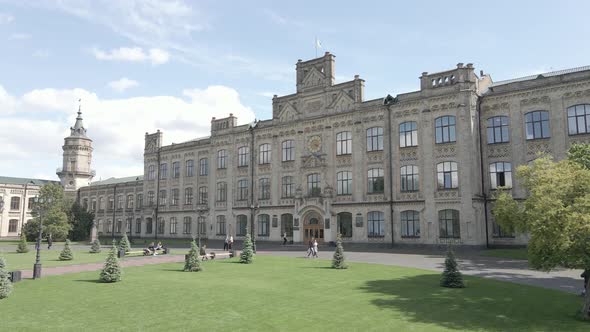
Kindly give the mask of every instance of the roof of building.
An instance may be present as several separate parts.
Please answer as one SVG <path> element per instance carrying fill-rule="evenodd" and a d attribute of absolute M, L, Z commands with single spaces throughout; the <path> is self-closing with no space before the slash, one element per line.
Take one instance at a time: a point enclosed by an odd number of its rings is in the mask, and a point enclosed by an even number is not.
<path fill-rule="evenodd" d="M 142 181 L 143 179 L 143 175 L 137 175 L 139 176 L 134 176 L 118 178 L 110 178 L 105 180 L 97 181 L 91 183 L 90 186 L 94 186 L 107 185 L 118 184 L 137 181 Z"/>
<path fill-rule="evenodd" d="M 586 71 L 590 70 L 590 66 L 582 66 L 584 67 L 579 67 L 550 72 L 533 75 L 517 78 L 495 82 L 490 86 L 492 87 L 518 82 L 532 80 L 539 78 L 550 77 L 579 72 Z"/>
<path fill-rule="evenodd" d="M 48 183 L 61 183 L 58 181 L 54 180 L 36 179 L 30 178 L 26 178 L 8 177 L 0 176 L 0 184 L 4 184 L 23 185 L 30 184 L 40 186 L 44 185 Z"/>

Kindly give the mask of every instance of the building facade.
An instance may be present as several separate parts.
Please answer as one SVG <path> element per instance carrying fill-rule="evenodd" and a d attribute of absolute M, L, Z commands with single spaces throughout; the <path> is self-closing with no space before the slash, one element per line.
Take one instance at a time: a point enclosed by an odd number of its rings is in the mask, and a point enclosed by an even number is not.
<path fill-rule="evenodd" d="M 40 187 L 51 182 L 57 183 L 57 181 L 24 178 L 4 177 L 0 177 L 0 238 L 15 238 L 20 236 L 21 230 L 24 224 L 33 218 L 32 214 L 34 201 L 34 197 L 38 195 Z"/>
<path fill-rule="evenodd" d="M 516 166 L 530 162 L 543 151 L 562 159 L 572 142 L 590 142 L 590 66 L 494 83 L 488 74 L 476 75 L 472 65 L 459 63 L 454 69 L 431 74 L 424 71 L 420 77 L 420 90 L 373 100 L 364 100 L 364 81 L 358 76 L 347 82 L 335 84 L 335 56 L 327 52 L 323 57 L 296 63 L 296 93 L 272 98 L 273 118 L 241 126 L 233 115 L 211 120 L 211 137 L 163 146 L 163 132 L 145 134 L 144 175 L 122 179 L 111 179 L 80 188 L 78 194 L 81 202 L 96 214 L 96 234 L 120 236 L 126 231 L 133 236 L 148 238 L 189 238 L 199 234 L 204 237 L 222 239 L 229 235 L 239 238 L 251 233 L 257 240 L 279 241 L 284 233 L 295 242 L 306 242 L 313 237 L 325 242 L 334 241 L 339 233 L 345 241 L 381 244 L 433 245 L 451 243 L 472 246 L 525 244 L 527 236 L 504 233 L 494 222 L 491 213 L 493 194 L 498 187 L 510 187 L 515 197 L 524 197 L 525 193 L 513 176 Z"/>

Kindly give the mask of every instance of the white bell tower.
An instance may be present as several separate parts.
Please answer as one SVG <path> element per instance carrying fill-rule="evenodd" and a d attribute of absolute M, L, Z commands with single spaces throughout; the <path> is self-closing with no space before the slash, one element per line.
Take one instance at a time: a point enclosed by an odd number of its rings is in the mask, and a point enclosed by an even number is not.
<path fill-rule="evenodd" d="M 96 173 L 91 169 L 92 151 L 92 140 L 86 136 L 86 130 L 83 125 L 82 113 L 80 104 L 74 127 L 70 128 L 71 132 L 69 136 L 64 139 L 63 152 L 63 162 L 62 167 L 57 169 L 56 173 L 60 179 L 62 185 L 66 194 L 74 194 L 80 187 L 87 186 Z"/>

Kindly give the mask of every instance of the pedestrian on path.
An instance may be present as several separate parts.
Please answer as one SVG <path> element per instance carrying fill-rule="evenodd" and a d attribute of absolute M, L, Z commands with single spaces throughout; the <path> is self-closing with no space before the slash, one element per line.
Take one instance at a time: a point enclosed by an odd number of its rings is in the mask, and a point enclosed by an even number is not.
<path fill-rule="evenodd" d="M 223 250 L 226 251 L 227 251 L 229 243 L 229 236 L 226 235 L 226 237 L 224 241 L 224 246 Z"/>
<path fill-rule="evenodd" d="M 308 246 L 307 257 L 308 257 L 313 254 L 313 239 L 312 239 L 308 242 Z"/>
<path fill-rule="evenodd" d="M 231 252 L 233 244 L 234 241 L 233 236 L 230 236 L 228 244 L 228 247 Z"/>
<path fill-rule="evenodd" d="M 317 240 L 314 239 L 313 246 L 313 257 L 318 258 L 319 258 L 318 253 L 318 245 Z"/>
<path fill-rule="evenodd" d="M 53 241 L 52 239 L 52 235 L 51 232 L 48 236 L 47 243 L 48 241 L 48 249 L 51 249 Z"/>
<path fill-rule="evenodd" d="M 287 234 L 288 233 L 284 232 L 283 237 L 283 245 L 286 245 L 287 243 Z"/>

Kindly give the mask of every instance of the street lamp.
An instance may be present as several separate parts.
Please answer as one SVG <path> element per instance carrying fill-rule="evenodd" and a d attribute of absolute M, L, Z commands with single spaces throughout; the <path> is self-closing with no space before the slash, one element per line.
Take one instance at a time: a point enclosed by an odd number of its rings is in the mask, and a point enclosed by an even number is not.
<path fill-rule="evenodd" d="M 41 277 L 42 265 L 40 261 L 40 252 L 42 235 L 43 223 L 43 215 L 45 211 L 46 206 L 45 208 L 44 204 L 51 204 L 52 200 L 50 197 L 46 198 L 35 196 L 34 199 L 35 207 L 39 214 L 39 231 L 36 246 L 36 260 L 34 265 L 33 274 L 33 279 L 37 279 Z"/>
<path fill-rule="evenodd" d="M 197 211 L 198 216 L 197 221 L 197 232 L 198 240 L 199 252 L 201 249 L 201 232 L 200 225 L 203 214 L 205 214 L 208 210 L 208 208 L 201 206 L 199 206 L 196 211 Z M 194 236 L 193 239 L 194 241 Z"/>
<path fill-rule="evenodd" d="M 253 252 L 256 253 L 256 247 L 255 238 L 254 231 L 255 233 L 254 222 L 255 216 L 260 207 L 258 203 L 254 204 L 253 203 L 250 207 L 251 213 L 251 236 L 252 240 Z"/>

